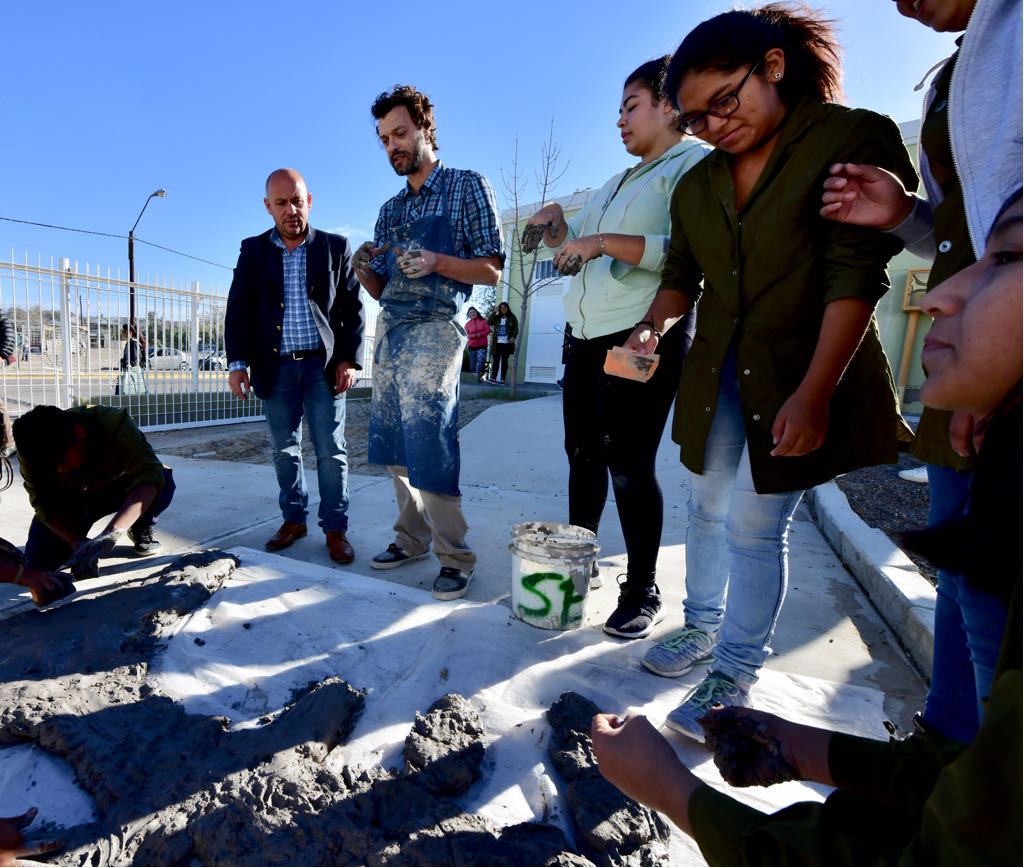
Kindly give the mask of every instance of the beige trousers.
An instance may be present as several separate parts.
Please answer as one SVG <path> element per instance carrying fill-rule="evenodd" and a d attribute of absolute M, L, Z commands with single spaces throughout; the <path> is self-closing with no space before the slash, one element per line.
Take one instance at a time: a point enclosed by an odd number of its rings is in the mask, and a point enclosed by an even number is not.
<path fill-rule="evenodd" d="M 468 527 L 461 508 L 461 497 L 441 494 L 420 490 L 410 484 L 407 467 L 387 465 L 392 476 L 399 513 L 394 529 L 396 535 L 395 542 L 407 553 L 413 556 L 423 553 L 431 547 L 443 567 L 450 567 L 465 571 L 471 570 L 476 562 L 476 554 L 466 545 L 465 538 Z"/>

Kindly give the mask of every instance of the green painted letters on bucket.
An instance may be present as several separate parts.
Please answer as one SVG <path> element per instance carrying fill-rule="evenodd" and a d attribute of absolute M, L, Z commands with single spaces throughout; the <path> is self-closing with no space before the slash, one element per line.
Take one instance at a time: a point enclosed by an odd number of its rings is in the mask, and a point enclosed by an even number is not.
<path fill-rule="evenodd" d="M 527 607 L 520 603 L 518 607 L 520 616 L 539 618 L 548 616 L 552 612 L 553 604 L 551 598 L 536 587 L 545 581 L 553 581 L 558 583 L 558 590 L 562 592 L 561 627 L 569 626 L 571 607 L 575 604 L 583 602 L 583 597 L 576 592 L 572 579 L 559 573 L 549 572 L 541 572 L 521 576 L 521 584 L 524 590 L 537 596 L 542 601 L 542 605 L 537 608 Z"/>

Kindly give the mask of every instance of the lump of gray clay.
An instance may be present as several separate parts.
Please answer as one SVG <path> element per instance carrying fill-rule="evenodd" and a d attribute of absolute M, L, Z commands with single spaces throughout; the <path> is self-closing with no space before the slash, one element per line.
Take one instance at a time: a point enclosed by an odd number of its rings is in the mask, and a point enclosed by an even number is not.
<path fill-rule="evenodd" d="M 481 776 L 481 766 L 484 757 L 483 730 L 478 713 L 466 699 L 456 694 L 447 694 L 433 704 L 425 716 L 417 714 L 413 728 L 406 740 L 404 754 L 406 772 L 417 776 L 422 786 L 434 793 L 452 796 L 464 793 Z"/>
<path fill-rule="evenodd" d="M 568 783 L 566 794 L 569 812 L 580 851 L 597 865 L 667 865 L 670 829 L 661 817 L 622 793 L 600 775 L 589 734 L 592 717 L 600 711 L 591 701 L 573 692 L 566 692 L 554 703 L 546 715 L 552 729 L 549 744 L 549 756 Z"/>

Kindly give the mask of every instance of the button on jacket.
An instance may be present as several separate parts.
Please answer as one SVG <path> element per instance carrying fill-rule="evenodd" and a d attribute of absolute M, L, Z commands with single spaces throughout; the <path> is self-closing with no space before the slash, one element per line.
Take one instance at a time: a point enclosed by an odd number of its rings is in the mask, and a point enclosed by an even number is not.
<path fill-rule="evenodd" d="M 699 302 L 695 339 L 683 369 L 673 420 L 673 439 L 681 445 L 681 461 L 695 473 L 703 471 L 704 445 L 714 416 L 722 361 L 731 344 L 735 347 L 738 377 L 755 488 L 762 493 L 806 489 L 857 467 L 897 460 L 897 433 L 910 435 L 899 414 L 892 378 L 873 318 L 830 403 L 828 433 L 823 447 L 805 456 L 771 458 L 771 429 L 779 409 L 801 383 L 815 350 L 826 303 L 854 297 L 874 305 L 890 286 L 884 268 L 901 243 L 880 231 L 833 222 L 820 216 L 822 185 L 833 162 L 871 163 L 892 171 L 912 190 L 918 182 L 895 123 L 879 114 L 803 99 L 791 109 L 778 141 L 741 214 L 737 214 L 728 154 L 717 150 L 681 178 L 671 201 L 672 235 L 660 289 L 680 291 Z"/>

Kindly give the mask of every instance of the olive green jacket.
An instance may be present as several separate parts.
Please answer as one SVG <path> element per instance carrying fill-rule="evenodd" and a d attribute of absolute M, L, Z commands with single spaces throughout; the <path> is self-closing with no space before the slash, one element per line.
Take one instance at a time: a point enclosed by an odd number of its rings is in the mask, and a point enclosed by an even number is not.
<path fill-rule="evenodd" d="M 683 369 L 675 410 L 672 438 L 681 445 L 681 461 L 695 473 L 703 471 L 705 442 L 715 413 L 722 361 L 731 344 L 735 346 L 740 392 L 755 488 L 759 493 L 805 489 L 859 467 L 897 460 L 897 431 L 906 427 L 899 414 L 892 378 L 873 318 L 829 405 L 829 432 L 821 449 L 802 457 L 771 458 L 771 427 L 781 406 L 803 380 L 816 346 L 825 306 L 832 301 L 856 297 L 874 305 L 890 286 L 884 268 L 901 243 L 880 231 L 838 223 L 820 217 L 822 185 L 831 164 L 841 161 L 875 164 L 893 172 L 912 190 L 918 182 L 895 123 L 877 113 L 803 100 L 791 109 L 776 145 L 741 214 L 737 214 L 728 154 L 716 150 L 681 178 L 673 196 L 671 240 L 660 291 L 679 291 L 699 303 L 695 339 Z"/>

